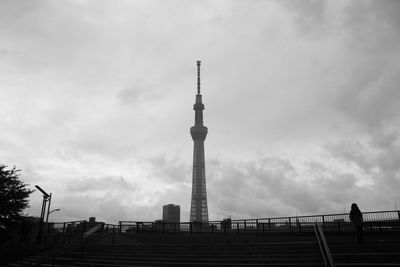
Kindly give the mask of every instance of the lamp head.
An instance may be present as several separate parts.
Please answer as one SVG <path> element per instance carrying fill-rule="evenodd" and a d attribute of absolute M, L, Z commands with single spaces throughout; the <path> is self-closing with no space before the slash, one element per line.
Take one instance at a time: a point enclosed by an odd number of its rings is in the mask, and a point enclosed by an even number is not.
<path fill-rule="evenodd" d="M 42 193 L 45 198 L 49 198 L 51 196 L 47 193 L 41 188 L 37 185 L 34 186 Z"/>

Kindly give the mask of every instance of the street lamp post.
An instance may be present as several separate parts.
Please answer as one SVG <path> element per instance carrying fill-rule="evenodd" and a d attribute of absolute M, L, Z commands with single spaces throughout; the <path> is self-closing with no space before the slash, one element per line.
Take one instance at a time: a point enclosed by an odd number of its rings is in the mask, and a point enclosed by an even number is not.
<path fill-rule="evenodd" d="M 46 204 L 48 200 L 49 202 L 49 206 L 50 208 L 51 194 L 50 195 L 37 185 L 34 186 L 43 194 L 43 199 L 41 211 L 41 215 L 39 225 L 39 229 L 37 237 L 37 242 L 40 243 L 41 243 L 42 239 L 43 229 L 43 224 L 44 218 L 46 211 Z"/>
<path fill-rule="evenodd" d="M 50 208 L 52 196 L 52 193 L 50 193 L 50 196 L 48 200 L 47 212 L 46 223 L 47 225 L 49 214 Z"/>

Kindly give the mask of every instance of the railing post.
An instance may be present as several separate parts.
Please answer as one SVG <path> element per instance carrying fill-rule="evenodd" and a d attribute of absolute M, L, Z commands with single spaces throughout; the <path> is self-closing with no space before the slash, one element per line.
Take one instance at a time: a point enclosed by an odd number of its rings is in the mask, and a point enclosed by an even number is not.
<path fill-rule="evenodd" d="M 271 231 L 271 222 L 269 218 L 268 221 L 269 231 Z"/>
<path fill-rule="evenodd" d="M 256 219 L 256 226 L 257 234 L 259 231 L 259 226 L 258 219 Z"/>
<path fill-rule="evenodd" d="M 224 229 L 224 234 L 226 234 L 227 227 L 227 223 L 225 221 L 223 225 Z"/>
<path fill-rule="evenodd" d="M 65 228 L 66 224 L 64 221 L 63 226 L 63 236 L 62 234 L 63 238 L 63 244 L 65 247 L 66 240 L 66 236 L 65 232 L 66 234 L 66 229 Z"/>
<path fill-rule="evenodd" d="M 56 252 L 55 245 L 56 247 L 55 242 L 56 244 L 55 239 L 53 239 L 52 246 L 53 251 L 52 254 L 52 265 L 53 267 L 55 266 L 56 256 Z"/>
<path fill-rule="evenodd" d="M 265 223 L 262 223 L 262 233 L 265 234 Z"/>
<path fill-rule="evenodd" d="M 192 235 L 193 229 L 193 224 L 191 221 L 189 224 L 189 230 L 191 235 Z"/>
<path fill-rule="evenodd" d="M 123 222 L 119 221 L 119 233 L 122 233 L 122 223 Z"/>
<path fill-rule="evenodd" d="M 113 225 L 113 227 L 112 232 L 113 230 L 112 237 L 112 244 L 114 244 L 115 238 L 115 225 Z"/>
<path fill-rule="evenodd" d="M 247 222 L 248 221 L 244 220 L 244 234 L 246 234 Z"/>
<path fill-rule="evenodd" d="M 85 226 L 85 222 L 84 220 L 82 228 L 80 241 L 81 243 L 81 257 L 83 257 L 84 249 L 84 238 Z"/>
<path fill-rule="evenodd" d="M 139 222 L 136 222 L 136 233 L 139 233 Z"/>
<path fill-rule="evenodd" d="M 239 234 L 239 222 L 237 222 L 237 234 Z"/>
<path fill-rule="evenodd" d="M 325 226 L 325 217 L 326 216 L 322 215 L 322 222 L 324 228 Z"/>
<path fill-rule="evenodd" d="M 214 224 L 211 224 L 211 228 L 212 226 L 211 230 L 214 235 Z"/>
<path fill-rule="evenodd" d="M 289 231 L 292 232 L 292 228 L 291 219 L 289 216 L 288 220 L 289 226 Z"/>

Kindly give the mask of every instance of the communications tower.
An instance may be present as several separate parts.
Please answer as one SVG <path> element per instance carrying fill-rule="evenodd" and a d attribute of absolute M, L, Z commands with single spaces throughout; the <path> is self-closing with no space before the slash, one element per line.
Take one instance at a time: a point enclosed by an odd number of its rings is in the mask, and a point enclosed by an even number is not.
<path fill-rule="evenodd" d="M 201 222 L 205 223 L 208 222 L 208 213 L 207 200 L 206 187 L 205 166 L 204 143 L 208 130 L 203 124 L 203 115 L 204 105 L 202 102 L 202 96 L 200 93 L 200 67 L 201 61 L 197 61 L 197 90 L 196 101 L 193 108 L 195 112 L 195 125 L 189 129 L 194 142 L 193 161 L 192 188 L 190 219 L 191 222 Z"/>

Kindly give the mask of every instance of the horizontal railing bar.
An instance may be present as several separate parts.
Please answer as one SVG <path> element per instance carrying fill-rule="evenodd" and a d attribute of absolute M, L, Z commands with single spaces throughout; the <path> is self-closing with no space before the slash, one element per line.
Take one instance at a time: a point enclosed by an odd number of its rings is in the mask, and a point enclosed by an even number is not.
<path fill-rule="evenodd" d="M 335 214 L 329 214 L 309 215 L 290 216 L 282 217 L 278 217 L 260 218 L 240 219 L 233 219 L 230 221 L 235 222 L 245 221 L 268 220 L 275 220 L 293 218 L 307 218 L 318 217 L 337 216 L 347 216 L 350 214 L 348 213 L 337 213 Z M 394 210 L 391 211 L 372 211 L 362 212 L 363 216 L 365 214 L 375 214 L 394 213 L 399 213 L 400 211 Z M 209 221 L 209 223 L 214 222 L 220 222 L 218 221 Z"/>
<path fill-rule="evenodd" d="M 230 219 L 231 225 L 240 223 L 240 225 L 245 223 L 250 225 L 263 224 L 289 223 L 294 225 L 300 223 L 300 224 L 315 223 L 316 219 L 322 220 L 323 219 L 325 223 L 347 223 L 350 221 L 348 217 L 350 213 L 337 213 L 333 214 L 304 215 L 295 216 L 277 217 L 261 218 L 239 219 Z M 389 210 L 387 211 L 367 211 L 362 213 L 364 217 L 364 222 L 389 221 L 400 220 L 400 211 L 394 210 Z M 154 225 L 159 224 L 176 224 L 173 222 L 166 222 L 144 221 L 119 221 L 118 224 L 114 224 L 104 223 L 105 226 L 110 226 L 119 227 L 122 225 L 135 224 L 150 224 Z M 88 222 L 85 220 L 80 220 L 78 221 L 56 222 L 49 222 L 49 224 L 60 225 L 66 224 L 81 223 Z M 225 220 L 220 220 L 218 221 L 214 220 L 208 222 L 209 226 L 211 224 L 220 225 Z M 180 222 L 179 225 L 191 224 L 191 222 Z M 346 221 L 333 221 L 336 219 L 346 219 Z M 334 217 L 340 217 L 338 218 L 332 218 Z"/>
<path fill-rule="evenodd" d="M 47 222 L 50 223 L 58 224 L 71 223 L 79 223 L 87 221 L 85 220 L 81 220 L 77 221 L 72 221 L 58 222 Z"/>

